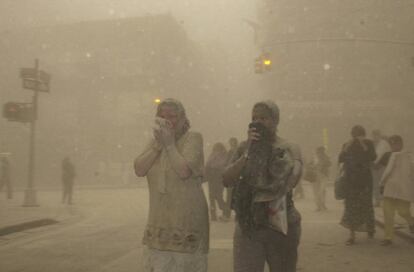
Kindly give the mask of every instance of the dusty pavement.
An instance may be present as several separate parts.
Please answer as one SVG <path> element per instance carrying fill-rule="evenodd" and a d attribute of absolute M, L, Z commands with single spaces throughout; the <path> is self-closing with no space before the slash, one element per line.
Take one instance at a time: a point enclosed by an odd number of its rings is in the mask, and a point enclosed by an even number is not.
<path fill-rule="evenodd" d="M 39 192 L 39 202 L 43 204 L 36 211 L 46 217 L 54 217 L 62 221 L 56 224 L 6 235 L 0 237 L 0 272 L 19 271 L 76 271 L 140 271 L 142 250 L 141 239 L 145 223 L 148 204 L 148 195 L 145 187 L 140 188 L 93 190 L 76 191 L 75 206 L 65 206 L 59 203 L 60 191 Z M 365 235 L 359 235 L 356 246 L 349 247 L 344 244 L 348 233 L 338 224 L 342 210 L 341 203 L 333 200 L 331 191 L 329 193 L 328 212 L 315 212 L 310 189 L 305 185 L 307 195 L 305 199 L 295 202 L 303 217 L 303 230 L 298 271 L 360 272 L 414 271 L 414 245 L 404 240 L 396 239 L 393 246 L 385 248 L 379 245 L 382 235 L 382 229 L 377 229 L 376 239 L 368 240 Z M 232 271 L 232 236 L 234 223 L 213 222 L 211 226 L 211 250 L 209 256 L 209 271 Z M 2 217 L 7 216 L 7 210 L 1 209 Z M 0 204 L 5 205 L 5 200 L 1 200 Z"/>

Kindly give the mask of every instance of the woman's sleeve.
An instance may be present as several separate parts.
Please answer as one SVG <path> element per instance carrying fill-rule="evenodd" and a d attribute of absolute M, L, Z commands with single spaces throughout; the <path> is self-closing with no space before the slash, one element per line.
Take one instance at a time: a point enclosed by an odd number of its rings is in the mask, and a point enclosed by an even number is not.
<path fill-rule="evenodd" d="M 182 155 L 192 172 L 192 177 L 199 177 L 203 176 L 204 164 L 203 140 L 201 133 L 196 133 L 192 132 L 189 136 L 188 140 L 184 146 Z"/>

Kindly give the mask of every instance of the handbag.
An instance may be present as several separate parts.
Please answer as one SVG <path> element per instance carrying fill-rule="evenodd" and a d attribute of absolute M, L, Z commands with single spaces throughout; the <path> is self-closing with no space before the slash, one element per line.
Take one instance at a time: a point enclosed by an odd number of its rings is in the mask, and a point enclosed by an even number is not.
<path fill-rule="evenodd" d="M 340 164 L 339 166 L 338 173 L 336 177 L 334 187 L 335 199 L 340 200 L 342 200 L 346 198 L 347 192 L 347 184 L 346 173 L 345 173 L 343 164 Z"/>

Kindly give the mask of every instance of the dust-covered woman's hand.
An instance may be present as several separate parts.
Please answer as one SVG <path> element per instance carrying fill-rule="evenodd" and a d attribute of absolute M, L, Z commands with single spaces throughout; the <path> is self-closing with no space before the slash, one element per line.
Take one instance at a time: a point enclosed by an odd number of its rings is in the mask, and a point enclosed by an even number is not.
<path fill-rule="evenodd" d="M 160 122 L 160 128 L 157 136 L 159 140 L 163 146 L 167 146 L 171 145 L 175 143 L 175 132 L 171 124 L 168 120 L 162 119 L 165 121 Z"/>

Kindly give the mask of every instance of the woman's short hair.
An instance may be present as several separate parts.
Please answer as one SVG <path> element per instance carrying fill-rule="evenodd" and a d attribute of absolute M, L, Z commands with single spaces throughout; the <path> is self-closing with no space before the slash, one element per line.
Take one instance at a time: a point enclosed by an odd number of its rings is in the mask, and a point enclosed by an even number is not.
<path fill-rule="evenodd" d="M 356 125 L 352 128 L 351 133 L 352 137 L 356 138 L 357 137 L 366 136 L 366 131 L 364 127 L 360 125 Z"/>
<path fill-rule="evenodd" d="M 393 135 L 389 137 L 388 140 L 388 142 L 391 144 L 389 145 L 398 144 L 402 146 L 403 146 L 403 138 L 399 135 Z"/>

